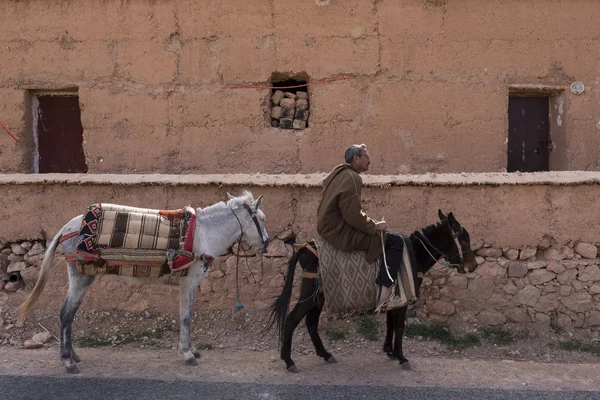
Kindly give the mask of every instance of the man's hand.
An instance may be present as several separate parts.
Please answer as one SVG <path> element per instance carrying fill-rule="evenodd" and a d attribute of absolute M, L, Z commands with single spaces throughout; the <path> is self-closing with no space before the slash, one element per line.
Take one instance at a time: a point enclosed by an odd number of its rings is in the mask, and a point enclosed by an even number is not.
<path fill-rule="evenodd" d="M 376 225 L 376 231 L 384 231 L 388 229 L 387 223 L 384 221 L 378 221 L 380 222 L 376 222 L 375 227 Z"/>

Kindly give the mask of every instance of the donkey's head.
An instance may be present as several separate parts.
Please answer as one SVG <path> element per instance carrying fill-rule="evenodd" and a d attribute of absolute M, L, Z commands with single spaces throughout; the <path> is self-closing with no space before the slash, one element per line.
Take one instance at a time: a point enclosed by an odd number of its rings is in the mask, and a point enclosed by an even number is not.
<path fill-rule="evenodd" d="M 245 191 L 243 195 L 239 197 L 234 197 L 228 193 L 228 200 L 227 205 L 232 211 L 240 224 L 241 234 L 249 244 L 258 249 L 260 252 L 265 253 L 270 240 L 265 227 L 266 216 L 259 208 L 262 202 L 262 194 L 256 201 L 250 192 Z"/>
<path fill-rule="evenodd" d="M 454 244 L 448 253 L 448 262 L 459 266 L 458 271 L 464 274 L 466 266 L 468 272 L 472 272 L 476 269 L 477 265 L 474 254 L 471 249 L 469 232 L 463 227 L 462 227 L 451 212 L 447 215 L 444 215 L 441 210 L 438 210 L 438 215 L 442 224 L 447 226 L 449 232 L 453 239 Z"/>

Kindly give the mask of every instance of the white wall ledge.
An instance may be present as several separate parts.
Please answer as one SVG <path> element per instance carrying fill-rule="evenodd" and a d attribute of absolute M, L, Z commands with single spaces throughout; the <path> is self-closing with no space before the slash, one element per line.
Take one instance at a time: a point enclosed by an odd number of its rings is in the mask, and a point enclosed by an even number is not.
<path fill-rule="evenodd" d="M 317 173 L 313 174 L 208 174 L 204 175 L 188 174 L 6 174 L 0 174 L 0 185 L 58 184 L 69 185 L 162 186 L 240 186 L 285 186 L 320 187 L 327 173 Z M 589 185 L 600 184 L 600 171 L 555 171 L 553 172 L 521 173 L 461 173 L 406 175 L 362 175 L 365 186 L 377 187 L 386 186 L 481 186 L 518 185 Z"/>

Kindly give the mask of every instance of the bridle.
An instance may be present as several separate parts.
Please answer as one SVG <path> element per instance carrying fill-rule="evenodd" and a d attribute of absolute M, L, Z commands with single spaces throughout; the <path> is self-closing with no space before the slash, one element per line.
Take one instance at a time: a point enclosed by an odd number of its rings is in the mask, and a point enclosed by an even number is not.
<path fill-rule="evenodd" d="M 442 257 L 448 261 L 442 265 L 449 267 L 456 268 L 460 270 L 464 270 L 464 254 L 468 252 L 463 251 L 458 238 L 464 233 L 464 229 L 462 226 L 456 233 L 448 223 L 447 223 L 451 236 L 457 248 L 458 252 L 458 256 L 460 259 L 460 264 L 453 264 L 447 254 L 443 252 L 436 247 L 431 242 L 426 236 L 419 232 L 417 238 L 434 261 L 438 263 L 438 259 Z M 431 253 L 429 247 L 436 252 L 439 257 L 437 258 Z"/>
<path fill-rule="evenodd" d="M 258 221 L 257 215 L 257 210 L 252 210 L 248 204 L 244 203 L 242 204 L 244 209 L 248 212 L 256 227 L 260 238 L 262 247 L 265 247 L 265 242 L 260 225 Z M 231 206 L 230 209 L 233 214 L 238 222 L 240 229 L 240 234 L 239 239 L 240 243 L 244 234 L 243 227 L 239 218 Z"/>

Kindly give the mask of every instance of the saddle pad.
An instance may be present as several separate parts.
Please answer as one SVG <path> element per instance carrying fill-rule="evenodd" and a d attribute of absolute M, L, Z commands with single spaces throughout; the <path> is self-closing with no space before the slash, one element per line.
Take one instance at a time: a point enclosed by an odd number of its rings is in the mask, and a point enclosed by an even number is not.
<path fill-rule="evenodd" d="M 320 237 L 315 240 L 319 253 L 319 269 L 322 280 L 322 285 L 326 300 L 326 306 L 329 313 L 353 312 L 373 310 L 377 306 L 378 285 L 375 283 L 380 264 L 380 257 L 373 263 L 368 263 L 365 258 L 365 251 L 352 251 L 348 252 L 337 249 Z M 408 245 L 409 241 L 405 240 L 408 250 L 403 252 L 403 257 L 396 281 L 397 300 L 385 309 L 399 308 L 416 301 L 416 289 L 412 271 L 412 258 L 408 253 L 412 251 L 412 247 Z"/>
<path fill-rule="evenodd" d="M 187 269 L 196 258 L 192 251 L 195 227 L 195 210 L 189 206 L 179 210 L 159 210 L 138 208 L 104 203 L 98 203 L 88 207 L 83 219 L 78 238 L 77 252 L 66 256 L 67 261 L 76 261 L 81 267 L 81 272 L 85 271 L 84 264 L 101 274 L 100 266 L 115 270 L 119 267 L 129 268 L 134 266 L 139 269 L 144 266 L 153 268 L 153 272 L 144 272 L 140 269 L 140 275 L 122 270 L 122 275 L 133 276 L 154 276 L 158 273 L 164 275 L 180 269 Z"/>

